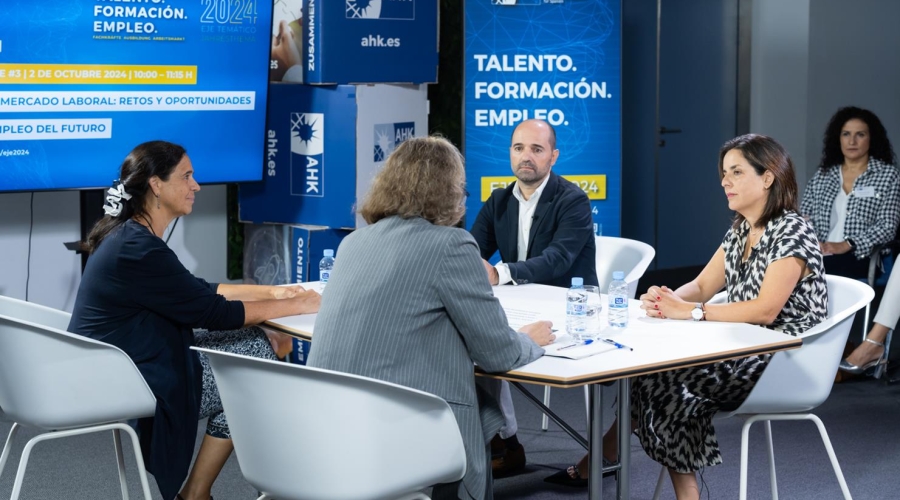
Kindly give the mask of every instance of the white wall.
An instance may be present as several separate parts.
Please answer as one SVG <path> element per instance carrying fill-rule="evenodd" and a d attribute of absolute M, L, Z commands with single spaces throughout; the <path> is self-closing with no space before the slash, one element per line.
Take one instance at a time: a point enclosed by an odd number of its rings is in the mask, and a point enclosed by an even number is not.
<path fill-rule="evenodd" d="M 751 53 L 751 96 L 750 119 L 752 132 L 768 135 L 779 141 L 792 156 L 801 188 L 806 184 L 806 167 L 813 159 L 807 158 L 807 103 L 810 0 L 754 0 L 752 8 Z"/>
<path fill-rule="evenodd" d="M 893 0 L 815 0 L 810 3 L 810 38 L 807 140 L 807 156 L 816 161 L 810 167 L 814 170 L 821 154 L 822 136 L 828 120 L 839 107 L 853 105 L 869 109 L 881 119 L 896 151 L 900 144 L 900 96 L 898 89 L 900 81 L 900 2 Z"/>
<path fill-rule="evenodd" d="M 81 270 L 80 257 L 65 248 L 63 242 L 80 240 L 79 217 L 79 193 L 74 191 L 60 192 L 42 192 L 34 194 L 34 221 L 31 242 L 31 258 L 28 266 L 28 249 L 31 212 L 30 205 L 31 193 L 0 194 L 0 294 L 21 299 L 26 299 L 26 279 L 28 279 L 28 300 L 58 309 L 71 310 L 80 280 Z M 30 268 L 30 279 L 26 278 Z"/>
<path fill-rule="evenodd" d="M 33 302 L 68 311 L 72 310 L 81 275 L 81 258 L 63 247 L 63 242 L 80 240 L 78 191 L 34 193 L 34 218 L 28 299 Z M 226 282 L 226 186 L 203 186 L 197 196 L 193 213 L 179 222 L 169 243 L 187 269 L 210 282 Z M 27 270 L 29 221 L 31 213 L 29 208 L 31 193 L 0 194 L 0 295 L 24 299 Z"/>
<path fill-rule="evenodd" d="M 900 78 L 900 33 L 900 0 L 754 0 L 751 57 L 751 131 L 773 136 L 786 147 L 794 159 L 801 191 L 817 167 L 821 155 L 822 137 L 829 118 L 841 106 L 854 105 L 872 110 L 884 123 L 895 150 L 900 146 L 900 100 L 897 89 Z"/>
<path fill-rule="evenodd" d="M 168 244 L 178 256 L 183 265 L 195 275 L 211 282 L 236 282 L 227 280 L 227 246 L 226 185 L 214 185 L 212 186 L 202 186 L 201 190 L 196 196 L 196 200 L 192 214 L 181 219 L 176 227 Z"/>

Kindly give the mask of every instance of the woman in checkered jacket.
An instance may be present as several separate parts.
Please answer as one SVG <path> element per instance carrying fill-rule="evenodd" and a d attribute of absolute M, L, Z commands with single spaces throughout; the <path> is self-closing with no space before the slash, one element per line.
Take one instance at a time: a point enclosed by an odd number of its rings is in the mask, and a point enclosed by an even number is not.
<path fill-rule="evenodd" d="M 820 243 L 826 272 L 856 278 L 867 278 L 870 255 L 874 247 L 892 240 L 895 236 L 900 218 L 900 182 L 895 155 L 882 123 L 873 112 L 855 107 L 846 107 L 838 110 L 828 124 L 824 137 L 822 158 L 817 173 L 809 182 L 801 203 L 801 212 L 809 217 Z M 896 325 L 900 310 L 895 300 L 890 300 L 887 291 L 875 319 L 875 324 L 865 340 L 839 365 L 842 370 L 852 373 L 861 373 L 875 366 L 886 357 L 884 341 L 889 330 Z M 900 296 L 900 277 L 889 281 L 888 290 L 893 290 L 891 296 Z"/>
<path fill-rule="evenodd" d="M 874 247 L 894 239 L 900 219 L 900 172 L 896 167 L 896 158 L 884 127 L 876 115 L 870 111 L 855 107 L 843 107 L 834 114 L 826 129 L 821 160 L 818 170 L 808 184 L 801 202 L 801 213 L 808 217 L 820 242 L 826 273 L 864 279 L 868 273 L 869 257 Z"/>

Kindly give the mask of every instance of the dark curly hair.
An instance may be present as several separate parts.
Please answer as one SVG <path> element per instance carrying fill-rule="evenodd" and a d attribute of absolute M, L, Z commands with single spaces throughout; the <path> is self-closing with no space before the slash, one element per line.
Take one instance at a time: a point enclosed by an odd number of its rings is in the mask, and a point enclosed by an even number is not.
<path fill-rule="evenodd" d="M 858 119 L 866 123 L 869 129 L 870 139 L 869 156 L 888 164 L 896 164 L 896 158 L 885 128 L 879 118 L 872 111 L 852 106 L 840 108 L 831 118 L 826 128 L 823 142 L 822 155 L 819 166 L 820 170 L 843 164 L 844 158 L 841 148 L 840 135 L 843 127 L 849 120 Z"/>

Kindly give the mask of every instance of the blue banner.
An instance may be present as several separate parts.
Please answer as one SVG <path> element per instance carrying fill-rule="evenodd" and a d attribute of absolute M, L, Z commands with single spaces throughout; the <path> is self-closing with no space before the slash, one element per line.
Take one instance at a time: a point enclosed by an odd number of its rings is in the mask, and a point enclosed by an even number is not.
<path fill-rule="evenodd" d="M 313 84 L 409 83 L 431 83 L 437 81 L 438 54 L 438 0 L 306 0 L 305 20 L 302 24 L 304 83 Z"/>
<path fill-rule="evenodd" d="M 470 228 L 483 203 L 494 189 L 506 186 L 515 179 L 511 169 L 509 150 L 512 133 L 517 123 L 539 117 L 555 127 L 560 155 L 553 171 L 578 184 L 590 196 L 596 232 L 617 237 L 621 230 L 621 6 L 619 0 L 467 0 L 465 4 L 465 154 L 469 191 L 480 195 L 468 197 L 467 222 Z"/>
<path fill-rule="evenodd" d="M 356 86 L 319 87 L 281 84 L 271 86 L 267 127 L 266 173 L 264 182 L 241 184 L 239 191 L 239 219 L 243 222 L 261 223 L 266 222 L 291 223 L 338 227 L 354 227 L 355 219 L 352 208 L 356 195 L 356 138 L 355 127 L 357 119 Z"/>
<path fill-rule="evenodd" d="M 272 0 L 159 0 L 127 1 L 73 0 L 4 0 L 0 26 L 0 191 L 100 187 L 110 186 L 126 154 L 139 143 L 159 138 L 184 145 L 195 166 L 197 180 L 204 183 L 262 179 Z"/>

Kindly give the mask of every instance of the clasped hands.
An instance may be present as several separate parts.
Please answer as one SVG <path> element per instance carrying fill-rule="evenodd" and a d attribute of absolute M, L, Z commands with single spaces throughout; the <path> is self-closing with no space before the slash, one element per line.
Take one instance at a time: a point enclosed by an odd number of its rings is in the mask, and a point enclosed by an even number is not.
<path fill-rule="evenodd" d="M 641 304 L 640 308 L 646 311 L 647 316 L 652 318 L 691 319 L 691 312 L 696 304 L 684 300 L 676 295 L 674 291 L 665 286 L 651 286 L 646 293 L 640 296 Z"/>

